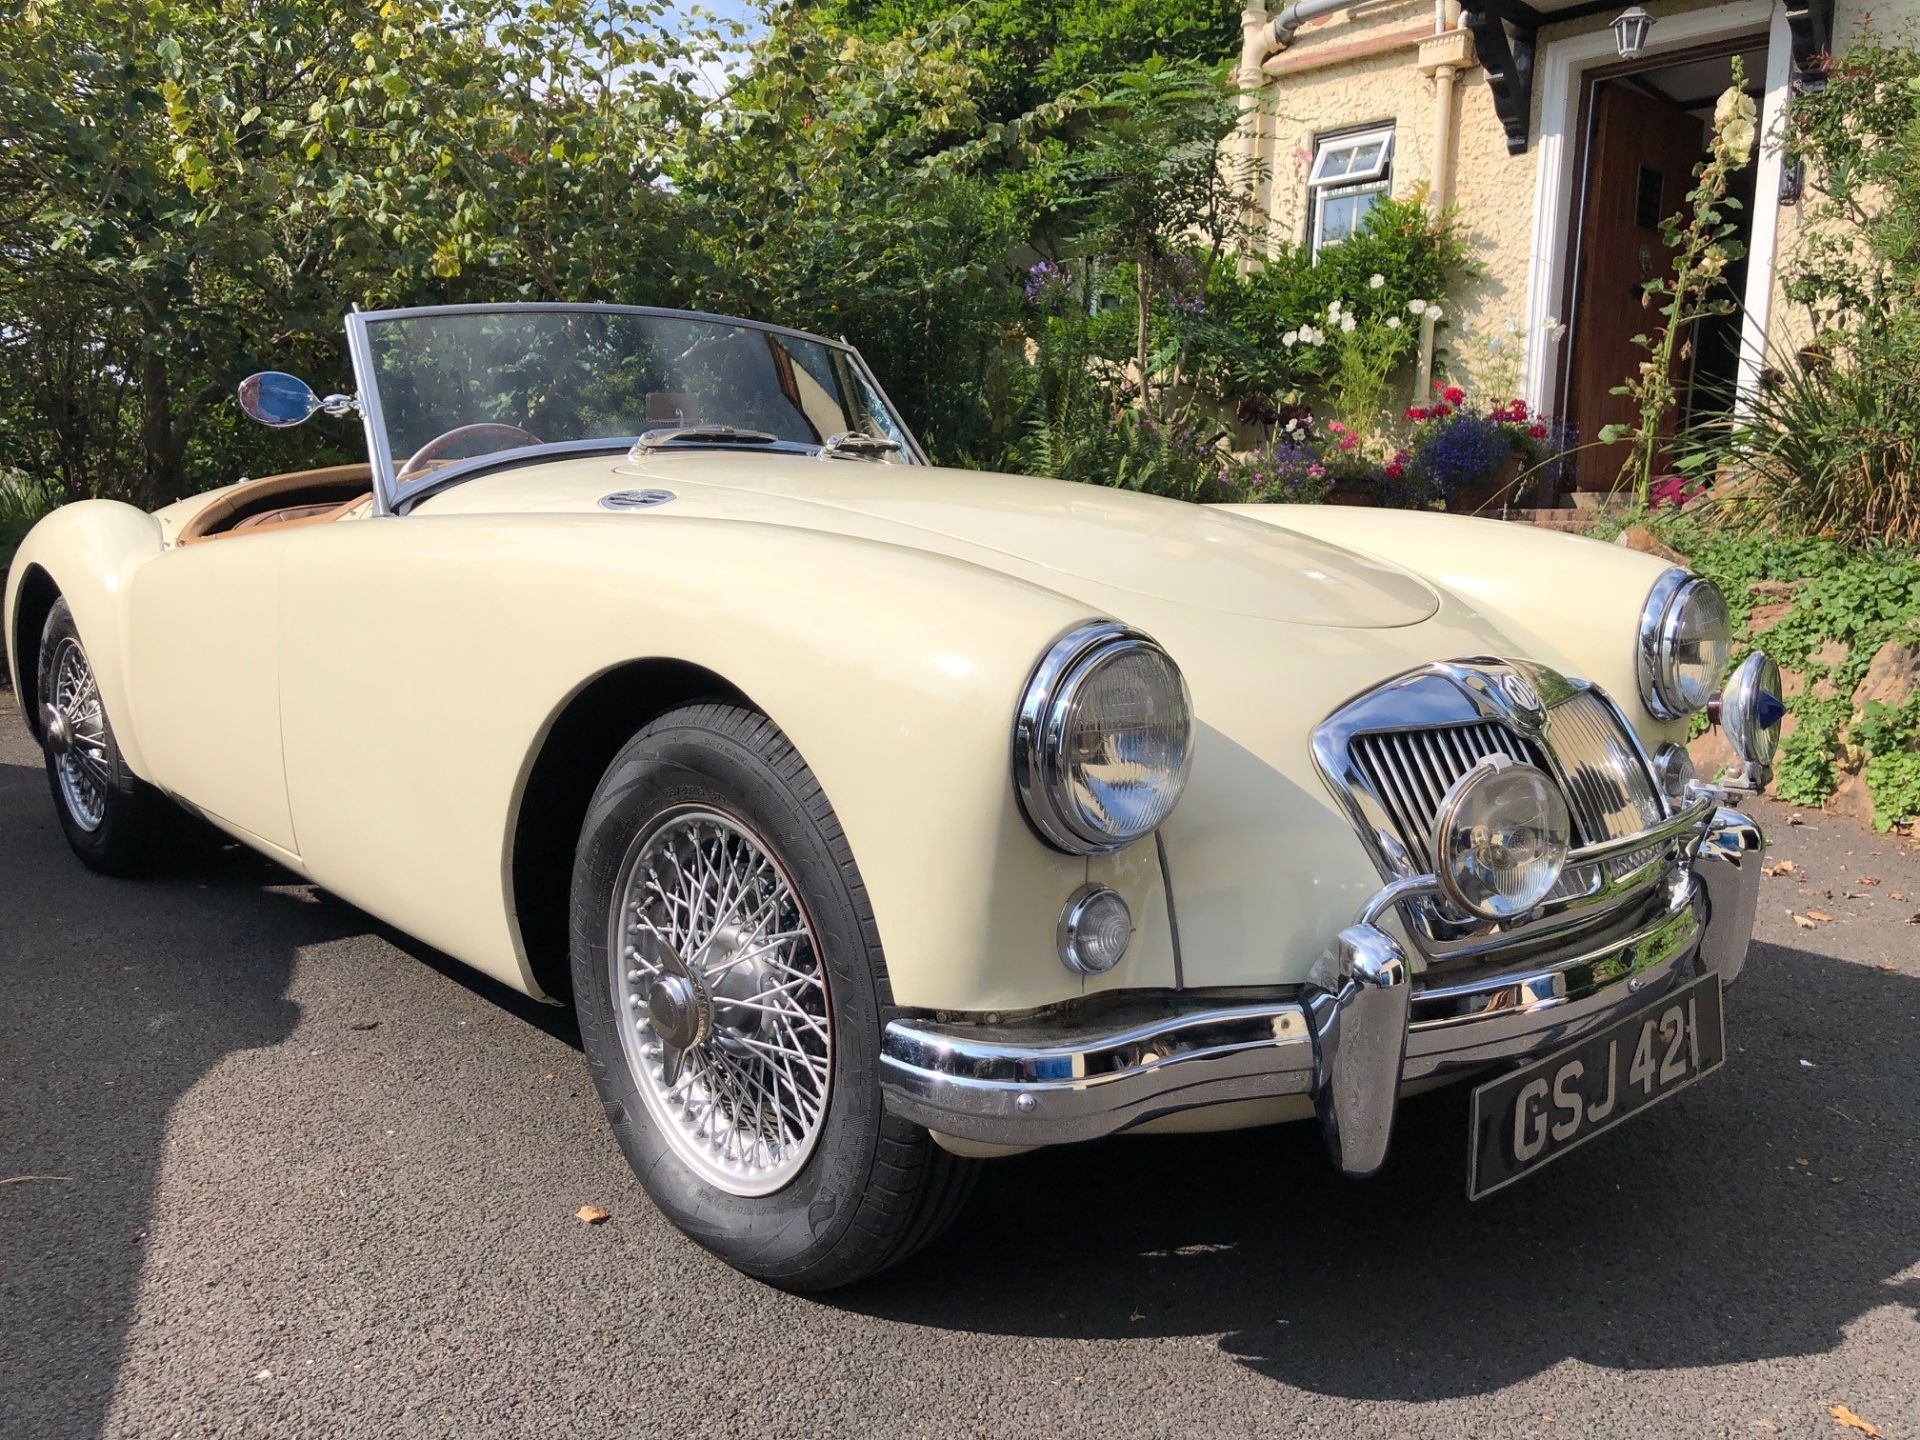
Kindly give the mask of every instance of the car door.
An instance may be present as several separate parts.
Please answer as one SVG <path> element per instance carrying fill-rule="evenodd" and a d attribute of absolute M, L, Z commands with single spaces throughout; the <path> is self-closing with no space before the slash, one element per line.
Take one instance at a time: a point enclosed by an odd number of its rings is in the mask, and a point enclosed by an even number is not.
<path fill-rule="evenodd" d="M 207 814 L 290 858 L 298 853 L 285 782 L 279 707 L 279 623 L 281 576 L 287 546 L 300 532 L 231 535 L 176 546 L 139 567 L 131 580 L 129 649 L 134 718 L 153 782 Z"/>

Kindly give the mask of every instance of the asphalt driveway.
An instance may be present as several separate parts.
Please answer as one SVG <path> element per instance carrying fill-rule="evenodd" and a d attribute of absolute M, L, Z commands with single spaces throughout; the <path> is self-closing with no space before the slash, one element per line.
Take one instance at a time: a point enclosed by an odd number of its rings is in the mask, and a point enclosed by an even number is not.
<path fill-rule="evenodd" d="M 1363 1186 L 1333 1180 L 1302 1128 L 1230 1136 L 1125 1140 L 1000 1162 L 948 1240 L 905 1270 L 823 1301 L 787 1297 L 740 1278 L 686 1243 L 652 1212 L 605 1129 L 566 1015 L 513 996 L 239 850 L 213 851 L 155 882 L 110 882 L 85 873 L 60 841 L 37 754 L 0 694 L 0 1436 L 675 1436 L 701 1433 L 969 1435 L 1843 1435 L 1828 1408 L 1842 1404 L 1890 1437 L 1920 1436 L 1920 922 L 1920 851 L 1831 818 L 1761 807 L 1776 850 L 1797 868 L 1766 880 L 1756 953 L 1727 1004 L 1731 1063 L 1699 1086 L 1484 1203 L 1465 1202 L 1464 1099 L 1444 1093 L 1410 1107 L 1388 1172 Z M 592 1229 L 573 1218 L 589 1202 L 613 1213 Z"/>

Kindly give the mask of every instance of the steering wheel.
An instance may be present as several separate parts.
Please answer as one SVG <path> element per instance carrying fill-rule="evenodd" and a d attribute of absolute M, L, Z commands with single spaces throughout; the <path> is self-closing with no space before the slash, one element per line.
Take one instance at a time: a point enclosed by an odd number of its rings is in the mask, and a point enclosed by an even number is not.
<path fill-rule="evenodd" d="M 537 445 L 544 443 L 541 438 L 518 426 L 503 423 L 483 422 L 458 426 L 435 437 L 415 451 L 396 474 L 396 480 L 403 481 L 425 472 L 445 451 L 461 441 L 472 439 L 512 439 L 526 444 Z"/>

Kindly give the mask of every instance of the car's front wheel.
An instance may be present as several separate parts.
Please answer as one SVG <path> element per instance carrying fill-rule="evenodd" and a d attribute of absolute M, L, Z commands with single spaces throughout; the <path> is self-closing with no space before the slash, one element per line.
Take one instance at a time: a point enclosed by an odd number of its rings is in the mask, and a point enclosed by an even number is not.
<path fill-rule="evenodd" d="M 765 717 L 735 705 L 703 704 L 672 711 L 644 728 L 615 758 L 591 801 L 577 856 L 571 898 L 573 983 L 585 1050 L 614 1131 L 652 1199 L 678 1227 L 740 1270 L 786 1288 L 813 1291 L 857 1281 L 903 1259 L 942 1230 L 964 1200 L 971 1167 L 884 1110 L 877 1080 L 881 1019 L 891 997 L 873 917 L 847 842 L 815 778 L 783 734 Z"/>

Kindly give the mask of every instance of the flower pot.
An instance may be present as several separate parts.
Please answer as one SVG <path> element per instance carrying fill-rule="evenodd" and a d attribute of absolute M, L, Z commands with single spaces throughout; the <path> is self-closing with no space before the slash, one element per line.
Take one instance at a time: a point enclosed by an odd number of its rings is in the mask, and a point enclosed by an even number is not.
<path fill-rule="evenodd" d="M 1498 514 L 1502 509 L 1518 503 L 1518 482 L 1522 469 L 1522 461 L 1514 456 L 1485 476 L 1479 484 L 1458 486 L 1447 498 L 1446 508 L 1449 513 L 1477 514 Z"/>

